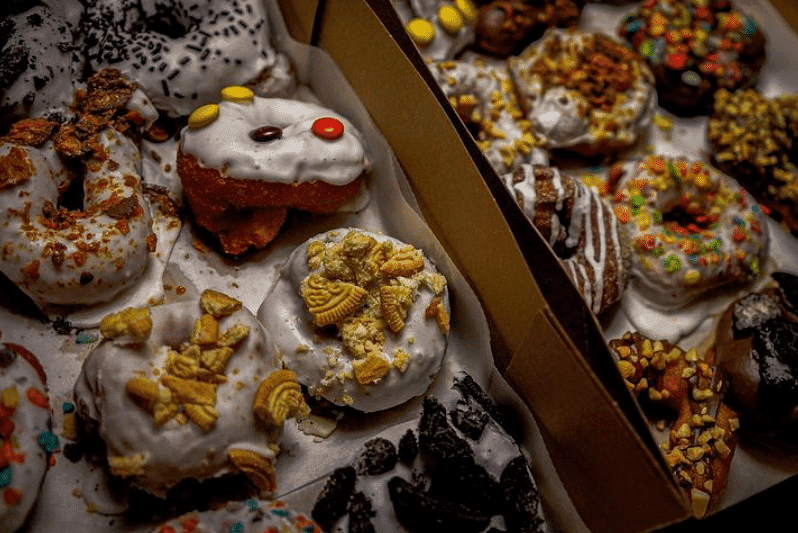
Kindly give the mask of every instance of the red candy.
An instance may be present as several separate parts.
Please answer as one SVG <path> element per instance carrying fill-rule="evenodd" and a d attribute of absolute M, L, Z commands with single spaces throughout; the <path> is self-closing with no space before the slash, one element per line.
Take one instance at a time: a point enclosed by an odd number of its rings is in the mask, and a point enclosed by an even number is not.
<path fill-rule="evenodd" d="M 311 132 L 318 137 L 325 140 L 335 140 L 341 137 L 344 132 L 344 124 L 338 119 L 331 117 L 324 117 L 315 120 L 311 128 Z"/>

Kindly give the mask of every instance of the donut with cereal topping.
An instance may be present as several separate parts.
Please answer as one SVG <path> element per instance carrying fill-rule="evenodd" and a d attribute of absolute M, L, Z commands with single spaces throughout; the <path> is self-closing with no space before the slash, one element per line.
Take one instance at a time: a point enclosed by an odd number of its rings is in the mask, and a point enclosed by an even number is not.
<path fill-rule="evenodd" d="M 715 91 L 724 88 L 732 91 L 753 86 L 766 59 L 766 39 L 756 19 L 735 8 L 730 0 L 716 0 L 709 2 L 697 0 L 645 0 L 636 11 L 626 16 L 620 24 L 619 33 L 643 57 L 654 73 L 660 105 L 673 112 L 682 115 L 704 114 L 711 111 Z"/>
<path fill-rule="evenodd" d="M 708 291 L 723 286 L 749 283 L 759 278 L 763 270 L 769 247 L 769 235 L 766 217 L 754 199 L 731 178 L 704 162 L 654 155 L 616 167 L 622 174 L 613 199 L 615 212 L 631 242 L 633 259 L 631 284 L 647 299 L 663 308 L 678 308 L 688 305 Z"/>
<path fill-rule="evenodd" d="M 603 34 L 572 30 L 549 29 L 541 39 L 531 44 L 519 55 L 508 60 L 511 73 L 519 94 L 519 103 L 533 125 L 533 132 L 543 140 L 548 148 L 565 150 L 585 156 L 594 156 L 618 151 L 633 145 L 643 136 L 651 121 L 657 102 L 653 74 L 638 55 L 623 44 Z"/>
<path fill-rule="evenodd" d="M 367 412 L 381 411 L 400 404 L 425 392 L 441 365 L 446 351 L 450 316 L 447 282 L 421 250 L 394 238 L 360 229 L 351 228 L 330 231 L 310 238 L 292 252 L 258 310 L 258 318 L 273 335 L 285 367 L 295 371 L 310 395 L 324 398 L 336 404 Z"/>
<path fill-rule="evenodd" d="M 24 347 L 11 343 L 1 343 L 0 348 L 0 496 L 0 532 L 13 533 L 23 526 L 37 500 L 41 485 L 49 466 L 51 454 L 59 448 L 59 439 L 51 430 L 51 417 L 46 376 L 41 365 L 35 356 Z"/>
<path fill-rule="evenodd" d="M 100 324 L 101 341 L 89 354 L 84 362 L 74 390 L 77 409 L 90 435 L 97 435 L 105 444 L 109 472 L 158 497 L 165 497 L 184 480 L 204 480 L 243 473 L 262 497 L 272 496 L 275 490 L 275 460 L 282 428 L 286 419 L 307 411 L 295 373 L 282 369 L 269 335 L 238 299 L 208 288 L 195 300 L 144 308 L 131 308 L 106 316 Z"/>
<path fill-rule="evenodd" d="M 194 511 L 170 520 L 157 527 L 150 533 L 169 533 L 195 531 L 206 533 L 259 533 L 270 532 L 291 533 L 322 533 L 322 529 L 314 521 L 286 506 L 281 500 L 261 500 L 251 499 L 241 502 L 229 502 L 222 508 L 204 511 Z"/>
<path fill-rule="evenodd" d="M 177 169 L 196 223 L 211 233 L 219 242 L 225 255 L 239 255 L 250 249 L 263 248 L 276 237 L 286 219 L 289 208 L 324 214 L 333 213 L 358 196 L 372 165 L 362 134 L 344 117 L 319 105 L 293 100 L 257 97 L 247 87 L 229 86 L 222 91 L 221 103 L 202 106 L 194 111 L 182 133 L 177 156 Z"/>

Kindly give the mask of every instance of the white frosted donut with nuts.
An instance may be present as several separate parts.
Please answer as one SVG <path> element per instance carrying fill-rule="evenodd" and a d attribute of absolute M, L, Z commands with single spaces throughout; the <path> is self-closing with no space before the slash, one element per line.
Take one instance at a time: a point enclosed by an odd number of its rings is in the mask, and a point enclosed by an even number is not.
<path fill-rule="evenodd" d="M 88 55 L 89 65 L 96 70 L 108 67 L 119 69 L 129 78 L 137 82 L 157 107 L 171 115 L 188 115 L 195 107 L 217 100 L 220 89 L 232 83 L 251 84 L 256 91 L 262 85 L 264 95 L 288 95 L 296 86 L 287 59 L 272 48 L 265 2 L 257 0 L 177 0 L 166 2 L 127 0 L 97 0 L 86 10 Z"/>
<path fill-rule="evenodd" d="M 508 70 L 504 67 L 489 65 L 479 62 L 449 60 L 431 64 L 430 69 L 436 81 L 451 104 L 472 132 L 479 147 L 492 166 L 500 175 L 516 168 L 525 162 L 529 162 L 535 145 L 540 144 L 531 131 L 531 124 L 519 107 Z"/>
<path fill-rule="evenodd" d="M 278 278 L 267 294 L 258 312 L 258 318 L 273 335 L 281 357 L 286 367 L 295 371 L 310 394 L 366 412 L 380 411 L 400 404 L 425 392 L 440 367 L 446 350 L 449 325 L 449 306 L 446 280 L 420 250 L 390 237 L 358 229 L 340 229 L 315 236 L 296 248 L 283 266 Z"/>
<path fill-rule="evenodd" d="M 85 360 L 75 387 L 76 406 L 91 430 L 96 431 L 106 444 L 109 471 L 158 496 L 164 496 L 169 489 L 188 478 L 200 480 L 243 471 L 264 495 L 275 490 L 274 464 L 278 440 L 285 418 L 306 410 L 298 382 L 290 371 L 283 370 L 270 338 L 255 317 L 237 300 L 215 291 L 205 290 L 198 301 L 182 302 L 149 308 L 132 308 L 106 317 L 100 325 L 102 339 Z"/>
<path fill-rule="evenodd" d="M 478 15 L 478 9 L 471 0 L 391 0 L 397 13 L 404 24 L 408 34 L 423 57 L 435 61 L 453 59 L 456 55 L 474 42 L 475 36 L 475 26 Z"/>
<path fill-rule="evenodd" d="M 154 533 L 166 533 L 195 531 L 205 533 L 322 533 L 321 528 L 312 520 L 288 507 L 278 499 L 265 501 L 252 499 L 241 502 L 231 502 L 219 509 L 197 512 L 191 512 L 168 521 L 151 531 Z"/>
<path fill-rule="evenodd" d="M 519 103 L 533 125 L 533 131 L 544 140 L 548 148 L 569 150 L 585 155 L 595 155 L 628 147 L 634 144 L 649 125 L 657 104 L 653 75 L 650 70 L 637 54 L 624 45 L 603 34 L 550 29 L 543 37 L 526 48 L 519 56 L 510 58 L 508 62 L 519 96 Z"/>

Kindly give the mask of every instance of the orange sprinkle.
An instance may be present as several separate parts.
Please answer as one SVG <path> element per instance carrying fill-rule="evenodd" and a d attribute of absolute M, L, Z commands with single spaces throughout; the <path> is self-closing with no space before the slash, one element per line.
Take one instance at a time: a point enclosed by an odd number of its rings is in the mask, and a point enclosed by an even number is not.
<path fill-rule="evenodd" d="M 629 222 L 631 220 L 632 216 L 631 210 L 627 206 L 621 205 L 615 205 L 615 213 L 620 222 L 624 224 Z"/>
<path fill-rule="evenodd" d="M 21 491 L 17 489 L 13 488 L 9 488 L 3 491 L 3 496 L 4 502 L 9 506 L 14 506 L 18 505 L 21 501 Z"/>
<path fill-rule="evenodd" d="M 42 391 L 33 387 L 29 387 L 26 392 L 27 397 L 30 402 L 38 407 L 45 409 L 49 409 L 49 400 L 46 394 Z"/>

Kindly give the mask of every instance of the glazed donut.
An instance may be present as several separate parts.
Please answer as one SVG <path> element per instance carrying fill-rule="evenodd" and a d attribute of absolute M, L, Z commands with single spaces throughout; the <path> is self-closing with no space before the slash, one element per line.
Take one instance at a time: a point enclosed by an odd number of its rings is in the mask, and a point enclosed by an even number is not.
<path fill-rule="evenodd" d="M 531 158 L 534 149 L 540 142 L 531 132 L 531 125 L 520 110 L 507 69 L 499 66 L 491 67 L 480 61 L 471 62 L 451 60 L 430 64 L 433 76 L 447 98 L 471 132 L 481 150 L 492 166 L 500 175 L 514 169 Z"/>
<path fill-rule="evenodd" d="M 508 60 L 510 70 L 519 93 L 519 103 L 532 123 L 535 134 L 542 138 L 548 148 L 563 149 L 587 156 L 592 156 L 614 152 L 634 145 L 648 127 L 657 104 L 652 73 L 638 56 L 622 44 L 603 34 L 555 29 L 549 29 L 541 39 L 533 43 L 519 55 Z"/>
<path fill-rule="evenodd" d="M 474 25 L 477 19 L 477 8 L 471 0 L 391 0 L 408 34 L 423 57 L 431 61 L 439 61 L 454 58 L 474 41 Z"/>
<path fill-rule="evenodd" d="M 569 277 L 580 292 L 593 313 L 598 315 L 619 300 L 629 280 L 631 269 L 631 252 L 627 241 L 623 238 L 619 222 L 609 205 L 592 189 L 579 180 L 563 174 L 556 168 L 541 164 L 525 165 L 512 172 L 504 175 L 501 179 L 524 213 L 536 227 L 555 252 Z"/>
<path fill-rule="evenodd" d="M 372 164 L 361 133 L 347 120 L 333 111 L 314 104 L 291 100 L 255 97 L 247 88 L 228 87 L 223 90 L 221 103 L 201 107 L 192 114 L 182 134 L 177 157 L 177 168 L 188 200 L 198 224 L 217 236 L 225 253 L 235 255 L 245 251 L 250 247 L 263 248 L 276 236 L 290 208 L 326 214 L 334 212 L 357 195 Z"/>
<path fill-rule="evenodd" d="M 769 235 L 766 218 L 753 198 L 732 179 L 704 162 L 654 155 L 641 160 L 626 163 L 613 200 L 615 212 L 632 245 L 633 254 L 632 285 L 648 300 L 666 309 L 686 306 L 708 291 L 724 286 L 750 282 L 760 276 L 768 253 Z"/>
<path fill-rule="evenodd" d="M 711 110 L 714 92 L 721 88 L 732 90 L 753 86 L 765 61 L 765 37 L 755 19 L 735 9 L 729 0 L 715 0 L 711 2 L 692 0 L 645 0 L 635 12 L 625 16 L 618 31 L 645 60 L 654 73 L 660 105 L 675 113 L 685 115 L 705 114 Z"/>
<path fill-rule="evenodd" d="M 49 465 L 49 455 L 59 447 L 59 438 L 51 432 L 51 420 L 46 377 L 42 367 L 34 355 L 21 346 L 4 342 L 0 347 L 0 496 L 0 533 L 12 533 L 20 529 L 36 502 L 42 482 Z"/>
<path fill-rule="evenodd" d="M 638 399 L 651 421 L 667 420 L 670 428 L 667 442 L 662 447 L 666 463 L 672 470 L 677 481 L 690 499 L 694 514 L 698 517 L 704 516 L 711 505 L 717 502 L 727 483 L 729 470 L 735 451 L 741 424 L 737 413 L 725 403 L 723 390 L 724 376 L 715 365 L 715 355 L 711 350 L 702 358 L 693 347 L 686 351 L 663 340 L 653 341 L 636 332 L 627 332 L 619 339 L 609 340 L 609 346 L 616 358 L 616 364 L 628 387 Z"/>
<path fill-rule="evenodd" d="M 318 235 L 306 241 L 292 252 L 258 310 L 258 319 L 272 332 L 284 365 L 297 373 L 299 381 L 308 388 L 309 394 L 365 412 L 375 412 L 393 407 L 423 393 L 440 367 L 446 350 L 449 325 L 449 306 L 446 280 L 419 250 L 393 238 L 357 229 L 340 229 Z"/>
<path fill-rule="evenodd" d="M 220 90 L 230 82 L 264 87 L 263 95 L 288 96 L 296 84 L 287 58 L 272 49 L 265 3 L 257 0 L 179 0 L 143 2 L 139 0 L 96 0 L 86 10 L 87 57 L 90 67 L 95 70 L 110 67 L 120 70 L 125 76 L 139 84 L 157 108 L 172 116 L 190 114 L 196 107 L 217 100 Z"/>
<path fill-rule="evenodd" d="M 26 119 L 16 124 L 0 146 L 0 166 L 3 170 L 0 185 L 0 221 L 0 270 L 39 305 L 87 305 L 106 301 L 134 283 L 146 269 L 156 245 L 149 207 L 141 192 L 141 156 L 137 142 L 124 133 L 134 134 L 136 124 L 158 115 L 139 91 L 118 76 L 118 72 L 102 72 L 90 78 L 85 98 L 81 99 L 77 121 L 60 126 L 42 119 Z M 74 177 L 69 171 L 69 161 L 76 161 L 83 167 L 83 207 L 70 209 L 61 206 L 59 198 Z"/>
<path fill-rule="evenodd" d="M 279 500 L 264 501 L 252 499 L 242 502 L 230 502 L 220 509 L 189 513 L 165 522 L 150 533 L 170 533 L 195 531 L 205 533 L 323 533 L 317 524 L 303 515 L 289 508 Z"/>
<path fill-rule="evenodd" d="M 80 42 L 63 16 L 44 5 L 38 5 L 21 13 L 0 18 L 0 99 L 0 128 L 3 132 L 9 124 L 24 117 L 49 116 L 53 115 L 66 116 L 82 73 L 84 60 Z"/>
<path fill-rule="evenodd" d="M 770 99 L 766 98 L 753 88 L 732 92 L 722 89 L 715 94 L 714 109 L 707 124 L 707 138 L 713 150 L 713 161 L 716 166 L 736 179 L 760 202 L 771 211 L 772 216 L 783 223 L 794 234 L 798 234 L 798 159 L 794 147 L 798 134 L 798 94 L 789 94 Z"/>
<path fill-rule="evenodd" d="M 741 414 L 743 432 L 766 446 L 790 447 L 794 450 L 798 442 L 798 371 L 794 356 L 798 333 L 798 276 L 784 272 L 776 272 L 771 275 L 777 283 L 758 292 L 747 295 L 733 302 L 722 315 L 717 327 L 716 348 L 719 364 L 727 379 L 729 401 Z"/>
<path fill-rule="evenodd" d="M 87 356 L 75 387 L 75 404 L 91 435 L 95 432 L 105 442 L 110 472 L 159 497 L 185 479 L 201 480 L 239 472 L 244 473 L 263 495 L 274 493 L 274 463 L 278 440 L 285 418 L 307 410 L 294 374 L 282 369 L 270 338 L 252 314 L 237 300 L 214 290 L 205 290 L 199 299 L 148 308 L 131 308 L 106 316 L 100 324 L 101 341 Z"/>

